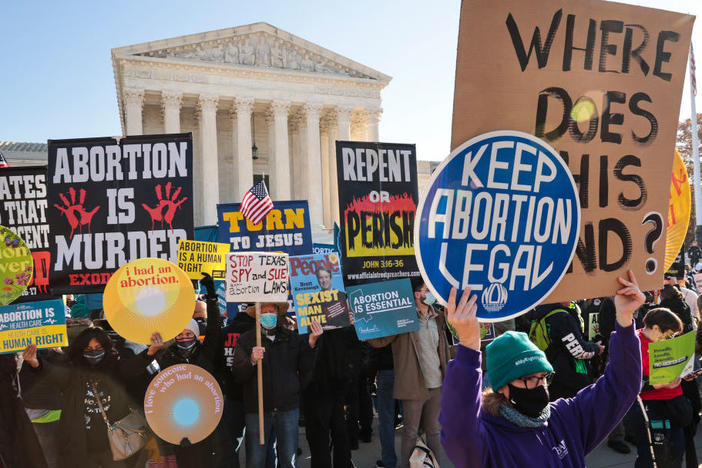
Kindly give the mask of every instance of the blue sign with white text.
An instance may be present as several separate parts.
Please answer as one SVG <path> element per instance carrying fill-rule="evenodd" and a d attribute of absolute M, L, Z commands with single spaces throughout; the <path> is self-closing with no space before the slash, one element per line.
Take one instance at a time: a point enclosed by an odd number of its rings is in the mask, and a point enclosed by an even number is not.
<path fill-rule="evenodd" d="M 392 280 L 347 287 L 348 302 L 354 315 L 354 325 L 359 341 L 417 331 L 419 327 L 417 316 L 417 311 L 410 278 Z"/>
<path fill-rule="evenodd" d="M 218 224 L 217 242 L 231 244 L 231 252 L 261 251 L 272 252 L 283 252 L 291 255 L 304 255 L 312 253 L 312 239 L 308 205 L 307 201 L 275 201 L 273 207 L 264 220 L 255 225 L 248 221 L 240 211 L 240 203 L 217 204 Z"/>
<path fill-rule="evenodd" d="M 529 134 L 516 131 L 496 131 L 477 136 L 455 149 L 431 176 L 426 193 L 417 210 L 420 221 L 415 223 L 416 258 L 427 285 L 441 303 L 446 304 L 451 287 L 456 287 L 461 292 L 468 287 L 477 295 L 478 317 L 483 321 L 500 321 L 522 314 L 537 305 L 553 291 L 569 267 L 575 252 L 580 228 L 580 206 L 577 188 L 569 169 L 556 151 L 545 142 Z"/>

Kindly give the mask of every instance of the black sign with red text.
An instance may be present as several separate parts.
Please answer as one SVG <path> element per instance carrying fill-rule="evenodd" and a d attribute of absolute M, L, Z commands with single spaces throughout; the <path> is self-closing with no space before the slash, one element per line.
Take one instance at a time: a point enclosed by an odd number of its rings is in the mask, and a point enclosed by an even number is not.
<path fill-rule="evenodd" d="M 46 166 L 16 167 L 0 168 L 0 225 L 4 226 L 13 231 L 23 239 L 32 253 L 34 264 L 34 275 L 32 281 L 22 295 L 14 303 L 46 300 L 52 298 L 49 294 L 48 288 L 49 282 L 49 269 L 51 261 L 49 225 L 47 219 L 47 209 Z"/>
<path fill-rule="evenodd" d="M 179 240 L 193 238 L 193 220 L 192 133 L 183 134 L 136 136 L 121 139 L 105 138 L 66 140 L 49 140 L 49 161 L 47 177 L 48 197 L 48 217 L 51 227 L 51 264 L 50 281 L 52 293 L 78 293 L 101 292 L 113 272 L 131 260 L 147 257 L 157 257 L 176 262 Z"/>

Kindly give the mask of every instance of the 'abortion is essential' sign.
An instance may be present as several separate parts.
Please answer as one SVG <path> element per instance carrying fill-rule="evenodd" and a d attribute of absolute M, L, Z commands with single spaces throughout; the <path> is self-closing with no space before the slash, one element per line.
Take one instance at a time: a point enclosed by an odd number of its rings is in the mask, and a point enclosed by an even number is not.
<path fill-rule="evenodd" d="M 520 314 L 534 307 L 556 287 L 568 268 L 575 252 L 580 224 L 580 207 L 575 183 L 567 167 L 557 153 L 543 141 L 526 133 L 514 131 L 495 131 L 475 137 L 453 151 L 431 177 L 426 197 L 420 203 L 418 211 L 421 221 L 415 224 L 416 253 L 419 266 L 430 289 L 441 302 L 446 303 L 451 287 L 462 290 L 469 286 L 478 296 L 478 317 L 485 321 L 500 321 Z"/>

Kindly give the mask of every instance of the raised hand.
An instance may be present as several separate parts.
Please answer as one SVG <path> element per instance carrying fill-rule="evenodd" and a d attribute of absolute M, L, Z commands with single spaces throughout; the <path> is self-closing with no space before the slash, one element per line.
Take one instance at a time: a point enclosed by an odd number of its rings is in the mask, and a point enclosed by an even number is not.
<path fill-rule="evenodd" d="M 471 288 L 465 289 L 458 303 L 456 303 L 457 289 L 452 287 L 446 309 L 448 322 L 455 328 L 459 336 L 460 343 L 464 346 L 476 350 L 480 351 L 480 325 L 477 316 L 477 295 L 471 295 Z"/>
<path fill-rule="evenodd" d="M 147 352 L 147 356 L 152 356 L 156 354 L 159 350 L 163 348 L 164 344 L 161 334 L 158 332 L 154 332 L 150 338 L 151 344 Z"/>
<path fill-rule="evenodd" d="M 37 356 L 37 346 L 34 344 L 29 344 L 23 352 L 22 356 L 24 361 L 28 363 L 31 367 L 35 368 L 39 368 L 39 362 Z"/>
<path fill-rule="evenodd" d="M 214 281 L 211 275 L 205 272 L 201 272 L 203 277 L 200 281 L 201 285 L 205 287 L 207 292 L 207 297 L 212 298 L 217 298 Z"/>
<path fill-rule="evenodd" d="M 639 287 L 633 272 L 629 269 L 628 274 L 629 280 L 619 277 L 618 280 L 623 287 L 618 290 L 614 299 L 616 310 L 616 315 L 618 323 L 623 327 L 627 327 L 632 325 L 633 315 L 645 301 L 645 297 Z"/>
<path fill-rule="evenodd" d="M 320 323 L 315 321 L 311 321 L 309 325 L 309 336 L 308 340 L 311 348 L 314 348 L 318 339 L 323 333 L 323 329 Z"/>

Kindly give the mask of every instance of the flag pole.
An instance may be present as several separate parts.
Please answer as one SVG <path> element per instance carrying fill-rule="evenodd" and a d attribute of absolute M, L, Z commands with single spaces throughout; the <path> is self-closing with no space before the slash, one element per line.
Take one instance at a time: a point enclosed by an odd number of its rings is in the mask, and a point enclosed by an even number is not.
<path fill-rule="evenodd" d="M 698 135 L 696 105 L 695 101 L 696 97 L 696 84 L 694 54 L 692 44 L 690 46 L 690 86 L 691 110 L 692 155 L 694 172 L 693 178 L 695 202 L 695 216 L 696 222 L 695 235 L 695 239 L 698 243 L 702 243 L 702 192 L 700 172 L 699 140 Z"/>

